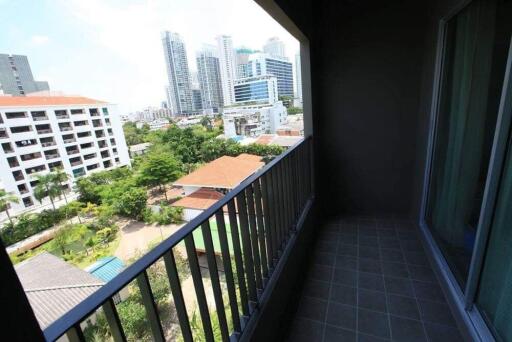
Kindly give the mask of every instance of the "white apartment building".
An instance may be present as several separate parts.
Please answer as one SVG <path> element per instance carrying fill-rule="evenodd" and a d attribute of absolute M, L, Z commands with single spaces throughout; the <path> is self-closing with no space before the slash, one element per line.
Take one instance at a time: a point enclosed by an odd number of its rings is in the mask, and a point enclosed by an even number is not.
<path fill-rule="evenodd" d="M 281 100 L 271 104 L 249 105 L 225 108 L 223 113 L 224 135 L 227 138 L 232 138 L 237 136 L 252 137 L 256 137 L 262 134 L 271 134 L 276 133 L 277 127 L 287 124 L 287 111 Z"/>
<path fill-rule="evenodd" d="M 0 96 L 0 179 L 5 190 L 19 196 L 20 204 L 11 204 L 11 213 L 15 214 L 50 204 L 46 198 L 41 205 L 33 196 L 33 191 L 36 185 L 34 175 L 51 171 L 60 168 L 70 176 L 70 180 L 66 186 L 70 190 L 75 179 L 93 172 L 130 164 L 128 149 L 125 140 L 120 117 L 114 105 L 84 97 L 68 96 L 40 96 L 20 97 Z"/>
<path fill-rule="evenodd" d="M 223 98 L 224 106 L 228 106 L 234 103 L 234 93 L 233 88 L 234 82 L 237 77 L 237 72 L 235 60 L 235 54 L 232 42 L 232 38 L 229 36 L 221 35 L 216 38 L 219 58 L 220 72 L 221 77 Z"/>

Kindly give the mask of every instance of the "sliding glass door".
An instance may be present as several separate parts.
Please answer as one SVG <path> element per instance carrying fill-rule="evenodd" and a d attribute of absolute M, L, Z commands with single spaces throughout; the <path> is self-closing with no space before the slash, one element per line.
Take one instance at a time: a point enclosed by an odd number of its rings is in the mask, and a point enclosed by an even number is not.
<path fill-rule="evenodd" d="M 435 111 L 435 125 L 433 133 L 431 163 L 425 212 L 425 222 L 465 297 L 457 299 L 464 304 L 469 312 L 477 313 L 484 319 L 498 341 L 512 341 L 512 0 L 475 0 L 443 23 L 443 37 L 442 56 L 439 79 L 439 90 Z"/>
<path fill-rule="evenodd" d="M 510 1 L 475 0 L 446 22 L 444 34 L 444 54 L 441 81 L 428 201 L 426 213 L 426 222 L 461 288 L 465 288 L 473 253 L 485 184 L 493 142 L 509 46 L 511 14 L 509 9 Z"/>

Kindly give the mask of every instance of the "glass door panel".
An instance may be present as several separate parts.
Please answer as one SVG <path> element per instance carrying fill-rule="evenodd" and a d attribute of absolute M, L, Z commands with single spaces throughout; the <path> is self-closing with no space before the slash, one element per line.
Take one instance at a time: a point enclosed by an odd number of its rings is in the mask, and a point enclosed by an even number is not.
<path fill-rule="evenodd" d="M 461 288 L 465 286 L 472 256 L 495 129 L 505 70 L 510 36 L 510 1 L 498 0 L 493 1 L 477 0 L 472 2 L 445 24 L 445 45 L 438 113 L 426 219 L 428 225 Z"/>

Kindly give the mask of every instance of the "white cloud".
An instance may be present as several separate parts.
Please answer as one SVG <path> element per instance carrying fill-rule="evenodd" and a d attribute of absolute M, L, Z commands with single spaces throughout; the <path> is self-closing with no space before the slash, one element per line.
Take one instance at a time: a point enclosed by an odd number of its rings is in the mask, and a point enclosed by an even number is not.
<path fill-rule="evenodd" d="M 165 99 L 164 87 L 167 83 L 166 72 L 160 36 L 163 30 L 170 30 L 181 34 L 186 44 L 190 69 L 196 69 L 195 53 L 203 43 L 213 43 L 216 35 L 229 34 L 233 36 L 235 46 L 243 45 L 249 47 L 259 49 L 268 37 L 279 36 L 287 45 L 287 52 L 291 60 L 298 47 L 297 41 L 281 27 L 252 0 L 164 0 L 141 0 L 123 1 L 91 0 L 61 0 L 60 4 L 63 11 L 77 21 L 79 29 L 83 32 L 77 33 L 77 39 L 86 39 L 93 45 L 94 50 L 89 53 L 97 60 L 81 67 L 91 69 L 89 75 L 98 74 L 99 69 L 102 73 L 90 83 L 107 82 L 107 84 L 90 85 L 93 92 L 106 100 L 116 102 L 124 109 L 134 110 L 149 105 L 158 105 L 161 100 Z M 82 91 L 87 87 L 83 84 L 75 88 Z M 103 61 L 98 64 L 98 55 L 103 55 Z"/>
<path fill-rule="evenodd" d="M 31 42 L 33 45 L 40 46 L 45 44 L 48 43 L 49 39 L 49 37 L 44 35 L 33 35 L 31 38 Z"/>

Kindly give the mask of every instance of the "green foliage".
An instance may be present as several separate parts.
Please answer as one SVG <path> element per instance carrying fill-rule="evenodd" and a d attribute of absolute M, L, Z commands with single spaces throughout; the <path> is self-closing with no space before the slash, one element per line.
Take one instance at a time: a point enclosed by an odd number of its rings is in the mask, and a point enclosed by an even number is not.
<path fill-rule="evenodd" d="M 12 203 L 19 203 L 19 198 L 15 195 L 12 193 L 7 192 L 3 189 L 0 189 L 0 211 L 5 211 L 8 217 L 11 224 L 13 224 L 13 222 L 8 210 L 9 208 L 9 204 Z"/>
<path fill-rule="evenodd" d="M 284 106 L 288 108 L 292 105 L 293 101 L 293 97 L 289 96 L 285 96 L 283 95 L 278 97 L 279 101 L 282 101 Z"/>
<path fill-rule="evenodd" d="M 298 114 L 303 113 L 303 109 L 298 107 L 290 107 L 288 108 L 287 109 L 287 114 L 290 115 L 294 115 Z"/>
<path fill-rule="evenodd" d="M 203 144 L 201 150 L 201 154 L 204 161 L 207 162 L 211 161 L 225 155 L 232 156 L 237 156 L 243 153 L 247 153 L 256 155 L 270 159 L 284 152 L 284 148 L 277 145 L 265 145 L 257 144 L 241 145 L 230 139 L 225 140 L 223 139 L 212 139 Z"/>
<path fill-rule="evenodd" d="M 183 208 L 179 207 L 173 207 L 168 205 L 162 204 L 159 212 L 152 212 L 149 208 L 144 214 L 144 221 L 148 223 L 157 223 L 161 225 L 174 224 L 181 223 L 183 220 Z"/>
<path fill-rule="evenodd" d="M 145 189 L 134 187 L 125 191 L 118 196 L 113 202 L 113 206 L 116 212 L 124 216 L 130 217 L 136 219 L 142 219 L 144 209 L 146 208 L 147 196 Z"/>
<path fill-rule="evenodd" d="M 135 123 L 131 122 L 128 122 L 123 125 L 123 129 L 126 142 L 128 146 L 134 145 L 146 142 L 148 141 L 149 129 L 149 125 L 146 124 L 141 127 L 143 128 L 137 128 Z"/>
<path fill-rule="evenodd" d="M 156 186 L 162 187 L 167 183 L 171 182 L 177 179 L 181 176 L 182 165 L 179 161 L 175 159 L 173 155 L 164 151 L 155 150 L 148 155 L 138 168 L 137 182 L 142 185 L 151 187 Z"/>
<path fill-rule="evenodd" d="M 6 246 L 13 244 L 49 228 L 61 222 L 67 218 L 65 217 L 71 217 L 76 215 L 81 205 L 73 201 L 66 205 L 62 206 L 55 210 L 44 210 L 39 213 L 27 214 L 23 214 L 18 216 L 15 223 L 11 224 L 10 222 L 4 225 L 0 232 L 0 236 Z"/>

